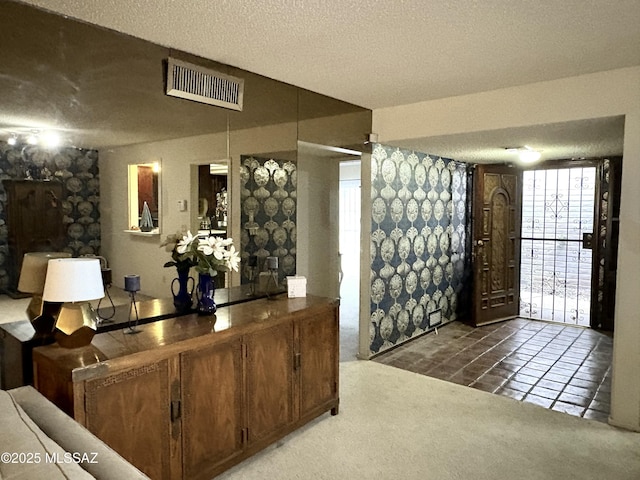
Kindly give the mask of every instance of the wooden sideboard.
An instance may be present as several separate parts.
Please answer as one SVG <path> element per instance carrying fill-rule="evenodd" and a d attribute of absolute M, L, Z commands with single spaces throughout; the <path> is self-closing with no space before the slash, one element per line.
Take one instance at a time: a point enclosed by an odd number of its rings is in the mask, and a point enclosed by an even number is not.
<path fill-rule="evenodd" d="M 6 390 L 32 384 L 33 380 L 32 353 L 33 348 L 53 343 L 54 339 L 37 335 L 30 321 L 25 320 L 0 324 L 0 388 Z"/>
<path fill-rule="evenodd" d="M 153 479 L 209 479 L 286 435 L 324 412 L 338 413 L 339 326 L 337 301 L 308 295 L 304 298 L 276 297 L 220 308 L 214 316 L 187 315 L 143 325 L 139 334 L 128 334 L 125 329 L 95 335 L 91 345 L 77 349 L 64 349 L 55 344 L 33 349 L 34 383 L 37 389 Z"/>
<path fill-rule="evenodd" d="M 5 390 L 33 384 L 32 353 L 33 348 L 54 343 L 52 336 L 37 335 L 25 312 L 23 320 L 0 324 L 0 388 Z M 171 298 L 145 300 L 136 302 L 140 325 L 179 316 Z M 247 302 L 266 297 L 266 293 L 256 292 L 248 285 L 215 290 L 215 302 L 220 307 Z M 98 333 L 127 328 L 131 314 L 129 304 L 121 305 L 115 307 L 109 306 L 105 300 L 102 307 L 97 312 L 110 319 L 99 324 L 97 329 Z"/>

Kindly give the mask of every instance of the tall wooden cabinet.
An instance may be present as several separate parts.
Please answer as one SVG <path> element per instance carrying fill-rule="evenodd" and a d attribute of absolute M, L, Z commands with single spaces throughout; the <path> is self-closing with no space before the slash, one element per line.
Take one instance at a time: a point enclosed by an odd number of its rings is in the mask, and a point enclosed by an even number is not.
<path fill-rule="evenodd" d="M 91 346 L 70 350 L 53 345 L 34 349 L 34 384 L 39 390 L 153 479 L 209 479 L 282 437 L 326 411 L 338 413 L 338 317 L 337 302 L 323 298 L 309 296 L 296 299 L 259 300 L 219 309 L 212 324 L 210 318 L 190 315 L 144 325 L 141 333 L 129 336 L 122 330 L 95 335 Z"/>
<path fill-rule="evenodd" d="M 3 180 L 3 186 L 7 195 L 6 212 L 10 261 L 9 266 L 9 282 L 8 289 L 11 293 L 16 291 L 24 253 L 36 251 L 59 251 L 65 244 L 65 227 L 63 221 L 62 203 L 64 191 L 63 184 L 55 180 L 48 181 L 30 180 Z"/>

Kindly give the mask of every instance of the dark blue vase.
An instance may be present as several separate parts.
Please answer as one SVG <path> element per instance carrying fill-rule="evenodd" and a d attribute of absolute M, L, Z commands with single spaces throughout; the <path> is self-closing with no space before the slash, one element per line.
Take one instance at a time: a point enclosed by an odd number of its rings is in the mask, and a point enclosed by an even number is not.
<path fill-rule="evenodd" d="M 191 311 L 193 303 L 193 293 L 195 281 L 192 277 L 189 276 L 189 269 L 177 269 L 178 277 L 174 278 L 171 284 L 171 288 L 174 299 L 174 305 L 178 313 L 187 313 Z M 176 283 L 177 281 L 177 291 L 176 293 Z"/>
<path fill-rule="evenodd" d="M 198 304 L 197 309 L 199 314 L 208 315 L 215 313 L 217 308 L 214 300 L 215 286 L 214 277 L 208 274 L 203 274 L 199 274 L 199 279 L 197 291 Z"/>

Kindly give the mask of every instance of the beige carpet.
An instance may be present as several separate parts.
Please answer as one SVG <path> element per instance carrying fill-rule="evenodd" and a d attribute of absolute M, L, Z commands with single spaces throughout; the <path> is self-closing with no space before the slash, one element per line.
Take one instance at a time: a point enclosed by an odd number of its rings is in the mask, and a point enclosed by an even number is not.
<path fill-rule="evenodd" d="M 238 479 L 312 479 L 521 480 L 566 480 L 570 479 L 625 480 L 640 480 L 640 434 L 616 429 L 605 424 L 572 416 L 372 362 L 354 361 L 341 363 L 341 413 L 333 418 L 327 414 L 273 446 L 217 477 L 221 480 Z"/>

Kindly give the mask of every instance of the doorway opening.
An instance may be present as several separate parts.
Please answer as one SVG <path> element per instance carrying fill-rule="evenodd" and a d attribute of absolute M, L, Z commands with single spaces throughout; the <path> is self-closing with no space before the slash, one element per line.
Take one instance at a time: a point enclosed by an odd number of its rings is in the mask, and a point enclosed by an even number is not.
<path fill-rule="evenodd" d="M 533 170 L 523 171 L 520 285 L 520 316 L 530 318 L 589 327 L 591 323 L 591 318 L 594 222 L 597 197 L 597 170 L 595 166 Z"/>
<path fill-rule="evenodd" d="M 189 201 L 191 205 L 189 230 L 203 238 L 213 236 L 225 238 L 229 236 L 228 225 L 229 214 L 228 179 L 229 159 L 211 161 L 204 163 L 191 164 L 190 196 Z M 231 273 L 219 271 L 216 277 L 216 288 L 227 288 L 231 286 Z"/>
<path fill-rule="evenodd" d="M 359 289 L 360 267 L 360 231 L 361 209 L 361 184 L 360 161 L 341 161 L 340 166 L 339 199 L 339 243 L 340 265 L 340 343 L 342 360 L 351 360 L 356 357 L 358 350 L 359 318 Z"/>

